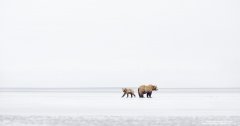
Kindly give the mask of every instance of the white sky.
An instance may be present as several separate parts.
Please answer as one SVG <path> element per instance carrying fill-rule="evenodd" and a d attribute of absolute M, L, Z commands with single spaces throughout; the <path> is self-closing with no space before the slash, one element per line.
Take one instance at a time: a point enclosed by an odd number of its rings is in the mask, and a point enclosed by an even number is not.
<path fill-rule="evenodd" d="M 0 0 L 0 87 L 102 87 L 109 86 L 113 87 L 132 86 L 137 86 L 144 83 L 153 83 L 165 88 L 174 87 L 240 87 L 240 2 L 236 0 L 136 0 L 121 0 L 119 1 L 109 0 Z"/>

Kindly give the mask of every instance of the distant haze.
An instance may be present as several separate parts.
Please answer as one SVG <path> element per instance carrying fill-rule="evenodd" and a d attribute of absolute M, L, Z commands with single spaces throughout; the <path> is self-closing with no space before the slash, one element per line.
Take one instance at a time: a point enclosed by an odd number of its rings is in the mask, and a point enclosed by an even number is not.
<path fill-rule="evenodd" d="M 148 83 L 156 84 L 160 87 L 167 88 L 207 88 L 212 87 L 223 88 L 240 87 L 240 0 L 152 0 L 148 1 L 144 0 L 121 0 L 119 1 L 109 0 L 0 0 L 0 87 L 94 87 L 135 87 L 141 84 Z"/>

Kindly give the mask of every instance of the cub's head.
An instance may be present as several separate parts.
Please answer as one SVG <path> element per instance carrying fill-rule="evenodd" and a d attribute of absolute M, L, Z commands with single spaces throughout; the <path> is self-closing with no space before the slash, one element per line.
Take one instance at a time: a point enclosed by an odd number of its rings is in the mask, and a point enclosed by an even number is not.
<path fill-rule="evenodd" d="M 150 85 L 152 88 L 152 90 L 157 91 L 158 89 L 156 85 Z"/>
<path fill-rule="evenodd" d="M 127 92 L 127 88 L 122 88 L 122 90 L 125 94 Z"/>

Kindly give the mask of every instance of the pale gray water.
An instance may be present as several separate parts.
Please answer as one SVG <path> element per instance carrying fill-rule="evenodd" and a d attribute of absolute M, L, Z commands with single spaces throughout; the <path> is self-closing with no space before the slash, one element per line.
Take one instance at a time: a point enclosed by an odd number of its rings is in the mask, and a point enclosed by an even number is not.
<path fill-rule="evenodd" d="M 127 98 L 121 98 L 122 95 L 121 88 L 42 88 L 38 89 L 28 88 L 15 88 L 13 89 L 0 89 L 0 126 L 82 126 L 108 126 L 112 125 L 117 126 L 150 126 L 214 126 L 240 126 L 240 94 L 239 89 L 161 89 L 157 92 L 153 92 L 153 99 Z"/>
<path fill-rule="evenodd" d="M 76 117 L 68 116 L 17 116 L 10 115 L 6 116 L 0 116 L 0 125 L 3 126 L 239 126 L 240 124 L 240 116 L 146 116 L 148 117 L 142 116 L 129 117 L 127 116 L 80 116 Z"/>

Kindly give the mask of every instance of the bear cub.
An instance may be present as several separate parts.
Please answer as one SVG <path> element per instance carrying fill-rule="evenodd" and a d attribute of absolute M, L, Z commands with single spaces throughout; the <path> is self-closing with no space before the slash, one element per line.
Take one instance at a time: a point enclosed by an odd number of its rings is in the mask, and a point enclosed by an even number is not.
<path fill-rule="evenodd" d="M 127 93 L 127 99 L 130 93 L 132 99 L 133 96 L 136 97 L 133 90 L 129 88 L 122 88 L 123 93 L 124 93 L 122 97 L 124 97 Z"/>

